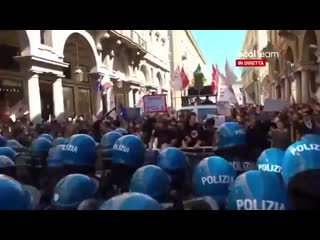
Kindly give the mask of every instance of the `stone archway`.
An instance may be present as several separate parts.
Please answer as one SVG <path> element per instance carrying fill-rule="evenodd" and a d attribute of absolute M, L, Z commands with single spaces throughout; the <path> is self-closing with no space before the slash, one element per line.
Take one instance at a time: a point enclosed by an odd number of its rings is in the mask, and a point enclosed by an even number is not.
<path fill-rule="evenodd" d="M 158 81 L 157 85 L 158 83 L 159 88 L 158 92 L 161 93 L 163 86 L 163 79 L 160 72 L 159 71 L 156 75 Z"/>
<path fill-rule="evenodd" d="M 305 62 L 315 62 L 316 60 L 316 58 L 314 54 L 316 46 L 318 45 L 317 43 L 317 39 L 316 34 L 314 30 L 307 30 L 303 38 L 302 55 L 302 61 Z"/>
<path fill-rule="evenodd" d="M 313 30 L 307 30 L 304 35 L 303 39 L 302 52 L 302 63 L 304 63 L 312 65 L 317 65 L 317 60 L 316 51 L 317 51 L 319 47 L 317 39 L 316 32 Z M 314 96 L 317 90 L 316 77 L 316 72 L 309 70 L 305 70 L 301 72 L 302 76 L 301 80 L 302 82 L 302 88 L 301 86 L 302 94 L 302 102 L 308 102 L 309 98 Z"/>
<path fill-rule="evenodd" d="M 72 33 L 66 40 L 63 51 L 64 58 L 64 62 L 70 63 L 71 67 L 71 70 L 74 70 L 78 63 L 82 69 L 83 68 L 84 73 L 89 73 L 94 71 L 97 67 L 97 62 L 95 58 L 94 52 L 91 48 L 89 43 L 85 37 L 78 33 Z"/>
<path fill-rule="evenodd" d="M 25 75 L 19 63 L 15 57 L 30 55 L 31 51 L 31 47 L 29 35 L 26 30 L 0 30 L 0 70 L 2 73 L 0 77 L 0 119 L 4 113 L 9 114 L 11 110 L 16 108 L 17 105 L 22 103 L 24 105 L 23 108 L 27 108 L 28 102 L 28 88 L 26 82 Z M 16 116 L 18 118 L 17 113 Z"/>
<path fill-rule="evenodd" d="M 28 35 L 26 31 L 14 30 L 0 30 L 0 48 L 1 56 L 0 54 L 2 68 L 8 70 L 19 71 L 19 66 L 18 62 L 13 57 L 20 56 L 30 55 L 30 49 L 31 49 Z"/>
<path fill-rule="evenodd" d="M 145 65 L 141 65 L 140 70 L 143 74 L 145 79 L 145 84 L 147 84 L 145 85 L 150 84 L 150 75 L 148 70 L 146 66 Z"/>
<path fill-rule="evenodd" d="M 63 48 L 64 62 L 68 63 L 69 67 L 64 71 L 65 78 L 63 86 L 64 102 L 64 109 L 68 116 L 77 115 L 91 114 L 96 112 L 97 80 L 91 77 L 90 73 L 94 73 L 98 68 L 98 63 L 96 58 L 95 51 L 86 37 L 78 33 L 71 33 L 66 40 Z M 82 81 L 76 80 L 76 70 L 79 66 L 83 73 Z"/>
<path fill-rule="evenodd" d="M 51 35 L 52 33 L 52 46 L 56 51 L 56 52 L 60 57 L 64 58 L 64 55 L 65 45 L 68 39 L 75 34 L 82 35 L 80 36 L 86 40 L 93 55 L 94 60 L 96 69 L 93 69 L 92 72 L 99 72 L 100 70 L 101 63 L 101 59 L 99 58 L 95 42 L 92 36 L 88 31 L 84 30 L 62 30 L 64 31 L 58 30 L 52 30 Z"/>
<path fill-rule="evenodd" d="M 156 76 L 157 76 L 158 83 L 161 88 L 163 87 L 163 79 L 160 72 L 158 72 Z"/>
<path fill-rule="evenodd" d="M 147 82 L 145 73 L 143 71 L 139 70 L 137 76 L 138 81 L 141 82 L 142 85 L 145 86 Z"/>

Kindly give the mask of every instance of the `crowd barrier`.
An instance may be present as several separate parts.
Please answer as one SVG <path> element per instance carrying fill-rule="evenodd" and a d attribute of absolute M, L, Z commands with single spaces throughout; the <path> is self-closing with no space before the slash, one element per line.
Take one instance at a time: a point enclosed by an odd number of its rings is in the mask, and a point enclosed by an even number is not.
<path fill-rule="evenodd" d="M 188 158 L 189 163 L 191 168 L 191 170 L 193 170 L 199 162 L 205 158 L 213 156 L 218 156 L 214 150 L 213 147 L 207 146 L 203 147 L 197 148 L 182 148 L 182 149 Z M 230 159 L 231 158 L 227 159 L 226 160 L 231 162 L 233 167 L 237 173 L 238 175 L 246 171 L 250 170 L 255 169 L 255 162 L 246 161 L 246 159 L 239 159 L 236 155 L 235 157 Z"/>

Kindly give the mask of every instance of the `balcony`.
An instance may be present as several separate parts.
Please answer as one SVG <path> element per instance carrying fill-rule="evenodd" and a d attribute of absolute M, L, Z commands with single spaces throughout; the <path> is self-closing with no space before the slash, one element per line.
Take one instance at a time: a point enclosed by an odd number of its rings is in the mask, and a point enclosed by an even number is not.
<path fill-rule="evenodd" d="M 135 30 L 110 30 L 113 32 L 117 35 L 130 41 L 130 43 L 134 44 L 135 45 L 142 51 L 146 52 L 147 50 L 147 42 L 141 37 L 140 36 Z"/>

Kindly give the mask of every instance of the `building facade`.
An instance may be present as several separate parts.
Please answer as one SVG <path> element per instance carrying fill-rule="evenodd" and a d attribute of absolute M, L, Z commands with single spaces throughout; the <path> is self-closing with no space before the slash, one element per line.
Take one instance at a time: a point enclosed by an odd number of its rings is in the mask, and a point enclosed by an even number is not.
<path fill-rule="evenodd" d="M 58 118 L 85 114 L 96 115 L 103 110 L 108 111 L 114 106 L 126 106 L 133 107 L 137 105 L 143 95 L 151 92 L 164 93 L 168 95 L 168 104 L 171 104 L 169 80 L 170 74 L 168 30 L 0 30 L 0 111 L 2 115 L 21 102 L 28 106 L 30 119 L 35 122 L 40 122 L 42 118 L 47 119 L 50 114 Z M 109 73 L 114 86 L 108 90 L 106 97 L 102 97 L 98 90 L 98 80 L 106 69 Z"/>
<path fill-rule="evenodd" d="M 178 67 L 182 68 L 183 67 L 190 81 L 193 79 L 193 73 L 196 69 L 199 63 L 203 71 L 206 69 L 206 62 L 203 55 L 200 50 L 198 46 L 196 41 L 193 36 L 191 30 L 169 30 L 170 47 L 171 57 L 171 63 L 170 67 L 172 74 Z M 177 91 L 171 90 L 172 98 L 172 106 L 176 109 L 180 108 L 182 104 L 181 96 L 183 96 L 187 93 L 184 91 Z"/>
<path fill-rule="evenodd" d="M 273 98 L 294 101 L 298 103 L 308 103 L 311 98 L 316 98 L 320 85 L 320 75 L 319 71 L 320 55 L 319 45 L 320 43 L 320 30 L 269 30 L 268 35 L 270 46 L 278 51 L 280 54 L 279 58 L 270 63 L 270 75 L 273 81 L 272 82 L 271 94 Z"/>
<path fill-rule="evenodd" d="M 269 75 L 269 64 L 267 61 L 266 66 L 262 67 L 244 67 L 242 73 L 241 80 L 242 78 L 242 84 L 245 91 L 254 102 L 258 105 L 263 104 L 265 99 L 270 97 L 268 89 Z M 242 53 L 251 58 L 256 58 L 254 59 L 260 58 L 260 53 L 264 50 L 268 43 L 268 30 L 248 30 L 246 34 L 242 49 L 241 48 Z"/>

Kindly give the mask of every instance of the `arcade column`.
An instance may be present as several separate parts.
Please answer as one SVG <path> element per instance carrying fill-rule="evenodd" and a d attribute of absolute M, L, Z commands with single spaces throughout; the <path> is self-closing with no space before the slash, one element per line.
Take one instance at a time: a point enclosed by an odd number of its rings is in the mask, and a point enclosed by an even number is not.
<path fill-rule="evenodd" d="M 301 86 L 302 88 L 301 79 L 301 72 L 296 72 L 295 75 L 295 90 L 296 92 L 295 99 L 297 103 L 301 103 L 302 101 L 302 97 L 301 95 L 302 91 Z"/>
<path fill-rule="evenodd" d="M 304 103 L 308 103 L 309 99 L 309 71 L 305 70 L 304 70 L 302 71 L 301 72 L 301 86 L 299 89 L 297 86 L 297 90 L 299 90 L 300 88 L 301 94 L 301 102 Z"/>
<path fill-rule="evenodd" d="M 134 89 L 131 88 L 128 93 L 129 108 L 130 107 L 134 107 Z"/>
<path fill-rule="evenodd" d="M 62 80 L 61 78 L 57 78 L 53 84 L 53 100 L 54 110 L 54 114 L 57 120 L 63 120 L 64 118 L 64 98 L 63 93 Z"/>
<path fill-rule="evenodd" d="M 27 78 L 28 86 L 28 98 L 29 108 L 30 120 L 35 123 L 40 123 L 42 122 L 41 113 L 41 101 L 40 94 L 39 79 L 39 75 L 36 73 L 32 72 L 28 74 L 28 80 Z"/>
<path fill-rule="evenodd" d="M 286 78 L 284 79 L 285 83 L 285 100 L 289 101 L 290 100 L 291 92 L 291 88 L 290 79 L 288 78 Z"/>
<path fill-rule="evenodd" d="M 286 88 L 285 90 L 286 79 L 281 79 L 281 85 L 280 83 L 281 91 L 281 100 L 285 100 L 286 98 Z"/>

